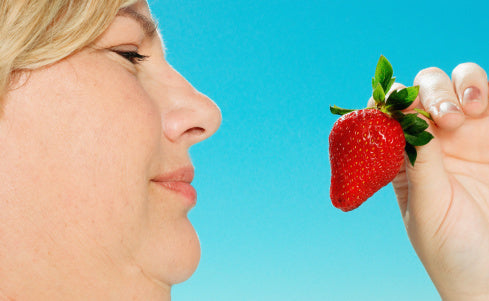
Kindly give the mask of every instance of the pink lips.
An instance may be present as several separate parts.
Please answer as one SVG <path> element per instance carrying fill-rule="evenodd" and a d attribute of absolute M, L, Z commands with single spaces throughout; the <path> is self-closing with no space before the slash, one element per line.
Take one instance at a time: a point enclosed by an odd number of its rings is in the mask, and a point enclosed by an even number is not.
<path fill-rule="evenodd" d="M 152 179 L 153 182 L 181 195 L 189 202 L 189 205 L 194 206 L 196 202 L 197 197 L 197 193 L 195 189 L 191 184 L 194 177 L 194 169 L 191 167 L 184 167 L 171 172 L 160 175 Z"/>

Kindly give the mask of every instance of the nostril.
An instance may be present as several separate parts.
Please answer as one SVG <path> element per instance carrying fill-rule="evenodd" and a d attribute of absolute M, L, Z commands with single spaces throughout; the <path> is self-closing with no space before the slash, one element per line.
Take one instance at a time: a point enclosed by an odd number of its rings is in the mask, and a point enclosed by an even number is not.
<path fill-rule="evenodd" d="M 191 136 L 199 136 L 203 135 L 206 131 L 204 128 L 200 127 L 192 127 L 194 128 L 187 129 L 185 132 L 185 134 L 187 134 Z"/>

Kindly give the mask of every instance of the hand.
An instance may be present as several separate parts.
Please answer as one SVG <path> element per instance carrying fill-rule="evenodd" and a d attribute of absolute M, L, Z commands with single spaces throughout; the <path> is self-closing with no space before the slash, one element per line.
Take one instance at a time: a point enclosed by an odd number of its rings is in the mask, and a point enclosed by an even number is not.
<path fill-rule="evenodd" d="M 421 71 L 416 77 L 414 84 L 420 87 L 419 97 L 413 105 L 428 111 L 434 120 L 428 130 L 436 137 L 429 144 L 417 148 L 418 156 L 414 167 L 407 163 L 393 182 L 403 219 L 411 242 L 443 299 L 448 300 L 489 300 L 489 135 L 488 84 L 486 72 L 476 64 L 468 63 L 457 66 L 452 73 L 452 80 L 439 68 L 429 68 Z"/>

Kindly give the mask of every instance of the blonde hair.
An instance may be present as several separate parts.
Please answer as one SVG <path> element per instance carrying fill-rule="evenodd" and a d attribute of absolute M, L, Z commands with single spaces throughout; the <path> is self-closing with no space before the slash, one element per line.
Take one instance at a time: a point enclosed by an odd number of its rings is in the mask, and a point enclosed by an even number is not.
<path fill-rule="evenodd" d="M 31 70 L 45 66 L 60 60 L 90 44 L 105 31 L 117 14 L 119 9 L 134 3 L 138 0 L 5 0 L 0 0 L 0 99 L 4 96 L 18 71 Z"/>

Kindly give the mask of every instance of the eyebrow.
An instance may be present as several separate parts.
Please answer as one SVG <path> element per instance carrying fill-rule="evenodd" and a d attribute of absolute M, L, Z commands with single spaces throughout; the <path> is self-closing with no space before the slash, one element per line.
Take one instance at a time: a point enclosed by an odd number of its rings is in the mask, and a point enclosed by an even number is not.
<path fill-rule="evenodd" d="M 130 7 L 125 7 L 121 9 L 120 9 L 117 15 L 122 16 L 126 16 L 131 18 L 138 22 L 144 30 L 145 34 L 148 38 L 153 38 L 155 35 L 157 31 L 158 27 L 157 23 L 154 19 L 150 18 L 149 18 Z"/>

